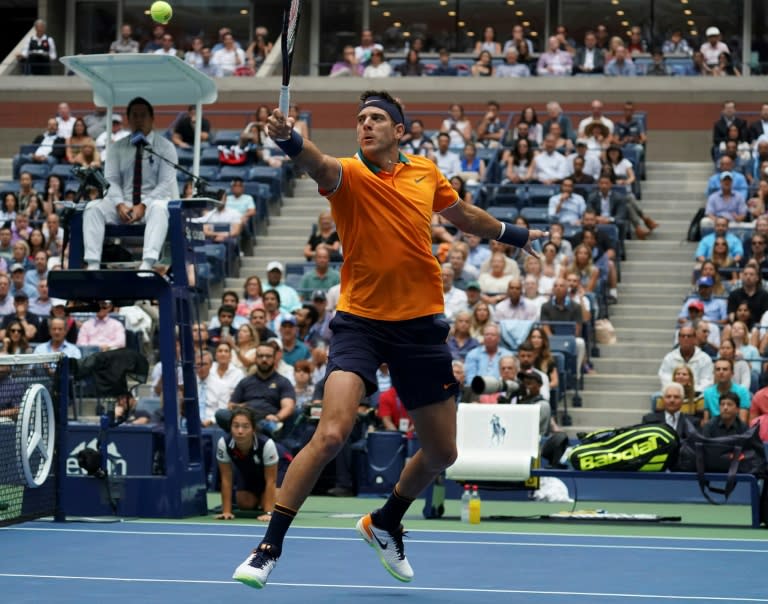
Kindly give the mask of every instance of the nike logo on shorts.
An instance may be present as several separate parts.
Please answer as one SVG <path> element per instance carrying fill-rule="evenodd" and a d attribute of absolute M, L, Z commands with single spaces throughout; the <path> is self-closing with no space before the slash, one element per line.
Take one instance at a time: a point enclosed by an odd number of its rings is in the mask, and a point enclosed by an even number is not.
<path fill-rule="evenodd" d="M 417 183 L 421 182 L 425 177 L 426 179 L 426 175 L 423 175 L 423 176 L 416 178 L 415 177 L 415 182 Z"/>

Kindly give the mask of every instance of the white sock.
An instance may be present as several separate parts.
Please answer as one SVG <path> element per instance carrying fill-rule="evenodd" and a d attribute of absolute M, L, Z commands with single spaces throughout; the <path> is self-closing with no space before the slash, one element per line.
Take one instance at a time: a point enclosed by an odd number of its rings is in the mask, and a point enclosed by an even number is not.
<path fill-rule="evenodd" d="M 610 288 L 609 291 L 609 295 L 614 297 L 617 298 L 617 288 Z"/>

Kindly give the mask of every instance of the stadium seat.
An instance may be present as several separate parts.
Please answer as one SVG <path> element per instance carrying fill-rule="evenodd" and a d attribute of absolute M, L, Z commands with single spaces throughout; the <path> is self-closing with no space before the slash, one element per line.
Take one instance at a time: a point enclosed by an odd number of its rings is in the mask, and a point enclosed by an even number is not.
<path fill-rule="evenodd" d="M 200 165 L 199 170 L 198 176 L 203 179 L 207 181 L 214 181 L 220 179 L 219 173 L 219 169 L 218 165 Z"/>
<path fill-rule="evenodd" d="M 220 145 L 225 146 L 231 146 L 239 143 L 241 131 L 239 130 L 220 130 L 215 133 L 212 140 L 212 144 L 216 146 Z"/>
<path fill-rule="evenodd" d="M 217 148 L 213 147 L 208 147 L 201 150 L 200 161 L 201 165 L 212 165 L 219 166 L 219 153 Z"/>
<path fill-rule="evenodd" d="M 55 175 L 59 177 L 64 180 L 72 179 L 74 175 L 73 170 L 73 165 L 69 164 L 57 164 L 52 166 L 49 172 L 49 175 Z"/>
<path fill-rule="evenodd" d="M 548 208 L 544 207 L 525 207 L 520 210 L 520 215 L 530 223 L 549 223 Z"/>
<path fill-rule="evenodd" d="M 253 166 L 248 173 L 248 180 L 265 183 L 270 186 L 270 201 L 279 201 L 282 197 L 282 188 L 283 176 L 281 168 L 274 168 L 266 166 Z"/>
<path fill-rule="evenodd" d="M 518 211 L 516 207 L 502 206 L 491 206 L 487 208 L 487 212 L 491 215 L 499 220 L 510 222 L 513 222 L 518 215 Z"/>
<path fill-rule="evenodd" d="M 527 186 L 527 201 L 529 205 L 536 206 L 547 205 L 551 197 L 559 193 L 559 186 L 553 185 L 532 184 Z"/>
<path fill-rule="evenodd" d="M 20 168 L 20 173 L 26 172 L 30 173 L 33 179 L 41 179 L 43 180 L 47 178 L 50 172 L 50 166 L 46 163 L 24 163 Z"/>
<path fill-rule="evenodd" d="M 177 148 L 177 153 L 178 163 L 183 166 L 187 167 L 192 166 L 194 157 L 192 149 L 181 148 Z"/>
<path fill-rule="evenodd" d="M 225 165 L 221 167 L 219 174 L 219 178 L 223 180 L 238 178 L 245 180 L 249 178 L 250 168 L 246 166 L 241 166 Z"/>
<path fill-rule="evenodd" d="M 497 189 L 492 201 L 493 205 L 500 206 L 512 206 L 521 207 L 527 198 L 526 189 L 525 185 L 502 185 Z"/>

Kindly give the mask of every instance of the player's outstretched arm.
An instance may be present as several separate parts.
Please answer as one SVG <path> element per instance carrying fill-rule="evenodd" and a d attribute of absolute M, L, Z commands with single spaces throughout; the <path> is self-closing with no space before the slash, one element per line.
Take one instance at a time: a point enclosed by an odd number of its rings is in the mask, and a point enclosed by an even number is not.
<path fill-rule="evenodd" d="M 278 147 L 286 153 L 299 168 L 306 172 L 312 179 L 316 181 L 322 190 L 333 190 L 337 187 L 340 177 L 341 165 L 336 158 L 322 153 L 311 141 L 302 138 L 300 134 L 292 128 L 296 120 L 290 117 L 287 118 L 276 108 L 267 120 L 267 134 L 274 140 Z"/>
<path fill-rule="evenodd" d="M 548 232 L 535 229 L 528 229 L 507 223 L 501 222 L 483 210 L 459 200 L 457 203 L 442 211 L 441 215 L 447 219 L 463 232 L 471 233 L 484 238 L 497 240 L 522 249 L 532 255 L 537 255 L 531 248 L 531 241 L 547 236 Z"/>

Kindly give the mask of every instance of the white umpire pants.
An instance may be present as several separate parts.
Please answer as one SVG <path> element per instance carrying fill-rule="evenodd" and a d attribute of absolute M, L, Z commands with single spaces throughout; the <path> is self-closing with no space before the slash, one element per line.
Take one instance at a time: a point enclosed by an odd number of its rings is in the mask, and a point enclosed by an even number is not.
<path fill-rule="evenodd" d="M 84 259 L 89 265 L 93 263 L 99 264 L 101 260 L 105 234 L 105 225 L 110 224 L 119 224 L 120 220 L 114 203 L 105 199 L 99 199 L 88 203 L 84 211 L 83 220 Z M 154 264 L 159 258 L 167 235 L 169 219 L 168 201 L 155 201 L 149 202 L 144 218 L 141 223 L 145 224 L 144 242 L 142 260 Z"/>

